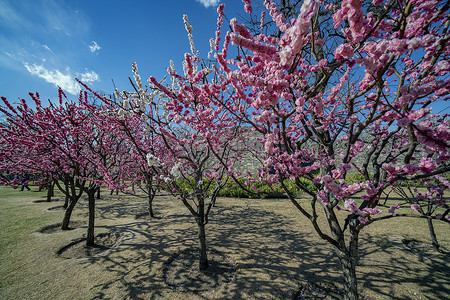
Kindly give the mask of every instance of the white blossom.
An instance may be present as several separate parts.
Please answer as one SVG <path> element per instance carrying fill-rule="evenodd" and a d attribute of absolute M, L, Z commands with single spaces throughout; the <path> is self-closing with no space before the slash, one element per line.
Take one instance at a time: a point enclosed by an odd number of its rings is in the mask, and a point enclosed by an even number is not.
<path fill-rule="evenodd" d="M 190 43 L 191 51 L 192 54 L 195 55 L 195 47 L 192 32 L 193 32 L 193 28 L 189 23 L 188 17 L 187 15 L 183 15 L 183 19 L 185 26 L 185 28 L 188 33 L 188 38 Z"/>
<path fill-rule="evenodd" d="M 160 162 L 159 158 L 158 158 L 150 153 L 147 153 L 146 157 L 148 165 L 151 167 L 158 166 L 160 166 Z"/>
<path fill-rule="evenodd" d="M 209 58 L 207 59 L 211 59 L 211 57 L 215 47 L 215 40 L 216 39 L 212 38 L 209 40 L 210 44 L 210 52 L 209 52 L 207 57 Z"/>
<path fill-rule="evenodd" d="M 126 110 L 130 108 L 130 100 L 127 98 L 126 97 L 123 101 L 123 108 Z"/>
<path fill-rule="evenodd" d="M 175 164 L 172 168 L 170 172 L 171 175 L 175 178 L 180 178 L 180 172 L 181 162 L 180 164 L 179 162 Z"/>

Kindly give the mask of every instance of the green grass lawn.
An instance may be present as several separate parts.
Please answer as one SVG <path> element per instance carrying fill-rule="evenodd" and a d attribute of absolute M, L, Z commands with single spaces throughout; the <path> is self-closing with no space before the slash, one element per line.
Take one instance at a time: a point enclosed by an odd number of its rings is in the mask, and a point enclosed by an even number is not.
<path fill-rule="evenodd" d="M 11 263 L 11 252 L 16 250 L 28 237 L 33 230 L 50 222 L 54 221 L 56 215 L 43 212 L 42 206 L 30 204 L 33 200 L 42 200 L 46 195 L 46 191 L 37 192 L 38 187 L 34 186 L 30 186 L 32 191 L 20 191 L 20 189 L 14 189 L 11 187 L 0 186 L 0 263 L 2 267 L 0 267 L 0 288 L 10 284 L 12 280 L 22 273 L 17 272 L 21 266 L 20 261 L 25 257 L 15 257 L 18 263 Z M 11 277 L 12 273 L 15 276 Z"/>

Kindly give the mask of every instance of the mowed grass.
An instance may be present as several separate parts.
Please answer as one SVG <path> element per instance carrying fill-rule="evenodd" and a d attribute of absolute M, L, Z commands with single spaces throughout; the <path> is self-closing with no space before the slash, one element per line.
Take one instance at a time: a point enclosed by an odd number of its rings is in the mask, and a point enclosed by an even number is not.
<path fill-rule="evenodd" d="M 55 215 L 47 213 L 42 209 L 42 206 L 30 204 L 33 200 L 42 200 L 46 195 L 46 191 L 37 192 L 38 187 L 30 186 L 33 191 L 20 191 L 20 189 L 14 189 L 11 187 L 0 186 L 0 288 L 12 284 L 14 280 L 20 280 L 21 274 L 20 270 L 23 264 L 26 263 L 26 254 L 16 250 L 21 249 L 21 244 L 26 243 L 32 231 L 37 228 L 55 220 Z"/>

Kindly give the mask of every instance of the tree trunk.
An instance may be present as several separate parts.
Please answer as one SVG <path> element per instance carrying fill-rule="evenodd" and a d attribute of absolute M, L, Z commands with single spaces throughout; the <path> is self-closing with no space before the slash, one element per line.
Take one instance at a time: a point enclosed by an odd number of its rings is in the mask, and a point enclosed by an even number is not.
<path fill-rule="evenodd" d="M 55 188 L 56 183 L 53 179 L 50 183 L 49 189 L 50 187 L 51 189 L 51 197 L 53 197 L 56 195 L 54 194 Z"/>
<path fill-rule="evenodd" d="M 51 181 L 47 183 L 47 202 L 51 202 L 51 198 L 54 197 L 54 190 L 55 182 L 53 181 Z"/>
<path fill-rule="evenodd" d="M 148 202 L 149 206 L 148 208 L 150 217 L 153 218 L 155 218 L 152 205 L 156 192 L 156 190 L 154 190 L 152 185 L 153 181 L 153 175 L 150 173 L 146 173 L 145 176 L 146 180 L 146 184 L 148 196 Z"/>
<path fill-rule="evenodd" d="M 69 229 L 69 225 L 72 212 L 76 204 L 78 199 L 74 199 L 76 200 L 69 201 L 68 205 L 65 211 L 64 217 L 62 223 L 61 229 L 63 230 L 67 230 Z"/>
<path fill-rule="evenodd" d="M 154 212 L 153 209 L 153 201 L 156 193 L 155 189 L 154 191 L 150 185 L 148 188 L 148 206 L 149 214 L 151 218 L 155 218 Z"/>
<path fill-rule="evenodd" d="M 47 202 L 51 202 L 51 199 L 54 194 L 53 191 L 53 184 L 51 181 L 48 186 L 47 195 Z"/>
<path fill-rule="evenodd" d="M 341 266 L 342 273 L 343 271 L 342 277 L 344 281 L 344 299 L 349 300 L 357 300 L 358 298 L 357 284 L 356 269 L 356 257 L 351 257 L 350 253 L 335 249 Z"/>
<path fill-rule="evenodd" d="M 69 188 L 67 184 L 65 184 L 65 202 L 63 207 L 65 208 L 63 209 L 67 209 L 69 202 Z"/>
<path fill-rule="evenodd" d="M 154 196 L 151 194 L 149 194 L 148 199 L 148 203 L 149 207 L 148 205 L 149 214 L 151 218 L 155 218 L 155 217 L 152 205 L 153 200 Z"/>
<path fill-rule="evenodd" d="M 97 199 L 101 199 L 100 187 L 99 189 L 98 187 L 97 194 Z"/>
<path fill-rule="evenodd" d="M 88 193 L 88 199 L 89 217 L 87 235 L 86 246 L 93 246 L 94 244 L 94 234 L 95 214 L 95 198 L 96 190 L 94 189 L 95 190 L 90 190 Z"/>
<path fill-rule="evenodd" d="M 202 222 L 198 222 L 198 226 L 199 242 L 200 242 L 199 247 L 199 269 L 201 270 L 205 270 L 207 269 L 209 265 L 207 257 L 207 248 L 206 241 L 205 226 Z"/>
<path fill-rule="evenodd" d="M 430 235 L 432 241 L 432 245 L 440 252 L 440 246 L 439 244 L 435 233 L 433 224 L 431 219 L 427 219 Z"/>

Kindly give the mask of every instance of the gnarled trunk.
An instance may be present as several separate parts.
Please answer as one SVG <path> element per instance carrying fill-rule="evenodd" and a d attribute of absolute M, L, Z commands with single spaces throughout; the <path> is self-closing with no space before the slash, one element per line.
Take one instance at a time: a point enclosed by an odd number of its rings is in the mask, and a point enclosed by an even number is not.
<path fill-rule="evenodd" d="M 342 272 L 342 276 L 344 283 L 344 299 L 349 300 L 357 300 L 358 298 L 357 282 L 356 271 L 356 257 L 351 257 L 350 253 L 336 249 L 336 251 L 340 264 Z"/>
<path fill-rule="evenodd" d="M 61 229 L 63 230 L 67 230 L 69 229 L 69 225 L 72 212 L 76 204 L 78 199 L 71 199 L 73 200 L 69 201 L 68 205 L 65 211 L 64 217 L 62 223 Z"/>
<path fill-rule="evenodd" d="M 63 230 L 69 230 L 69 224 L 72 212 L 76 204 L 80 198 L 82 194 L 82 188 L 77 192 L 73 178 L 67 176 L 64 181 L 64 190 L 58 181 L 54 181 L 59 190 L 63 192 L 66 197 L 65 208 L 65 212 L 61 228 Z"/>
<path fill-rule="evenodd" d="M 339 236 L 338 241 L 338 245 L 334 246 L 341 267 L 342 273 L 342 277 L 344 285 L 344 300 L 355 300 L 359 299 L 357 286 L 356 267 L 358 255 L 358 243 L 359 229 L 357 229 L 357 223 L 352 223 L 355 221 L 350 221 L 350 233 L 348 239 L 348 246 L 345 245 L 345 239 L 343 235 Z"/>
<path fill-rule="evenodd" d="M 152 204 L 154 197 L 153 195 L 149 194 L 148 199 L 148 204 L 149 204 L 148 208 L 149 214 L 151 218 L 155 218 L 155 217 L 153 209 Z"/>
<path fill-rule="evenodd" d="M 67 184 L 65 186 L 65 202 L 63 207 L 65 208 L 63 209 L 67 209 L 69 204 L 69 188 Z"/>
<path fill-rule="evenodd" d="M 149 214 L 151 218 L 155 218 L 155 217 L 152 205 L 156 192 L 152 185 L 153 181 L 153 174 L 146 173 L 145 175 L 146 179 L 146 183 L 148 198 L 148 208 Z"/>
<path fill-rule="evenodd" d="M 437 239 L 434 228 L 432 221 L 432 219 L 427 218 L 428 227 L 429 227 L 430 236 L 432 241 L 432 245 L 434 246 L 436 250 L 440 251 L 440 246 Z"/>
<path fill-rule="evenodd" d="M 148 206 L 149 214 L 151 218 L 155 218 L 154 212 L 153 209 L 153 201 L 155 197 L 157 191 L 150 186 L 148 188 Z"/>
<path fill-rule="evenodd" d="M 199 268 L 201 271 L 207 269 L 209 265 L 207 255 L 207 249 L 205 229 L 206 222 L 205 215 L 205 202 L 203 197 L 204 196 L 199 193 L 197 194 L 198 210 L 197 223 L 198 227 L 199 247 Z"/>
<path fill-rule="evenodd" d="M 88 201 L 89 217 L 87 235 L 86 246 L 93 246 L 94 244 L 94 238 L 95 218 L 95 199 L 96 189 L 92 189 L 94 190 L 89 190 L 88 195 Z"/>
<path fill-rule="evenodd" d="M 47 202 L 51 202 L 51 199 L 54 195 L 54 183 L 55 182 L 51 181 L 48 183 L 47 198 Z"/>
<path fill-rule="evenodd" d="M 202 270 L 206 270 L 209 266 L 207 255 L 207 246 L 206 241 L 205 226 L 202 222 L 198 222 L 198 227 L 199 247 L 199 269 Z"/>

